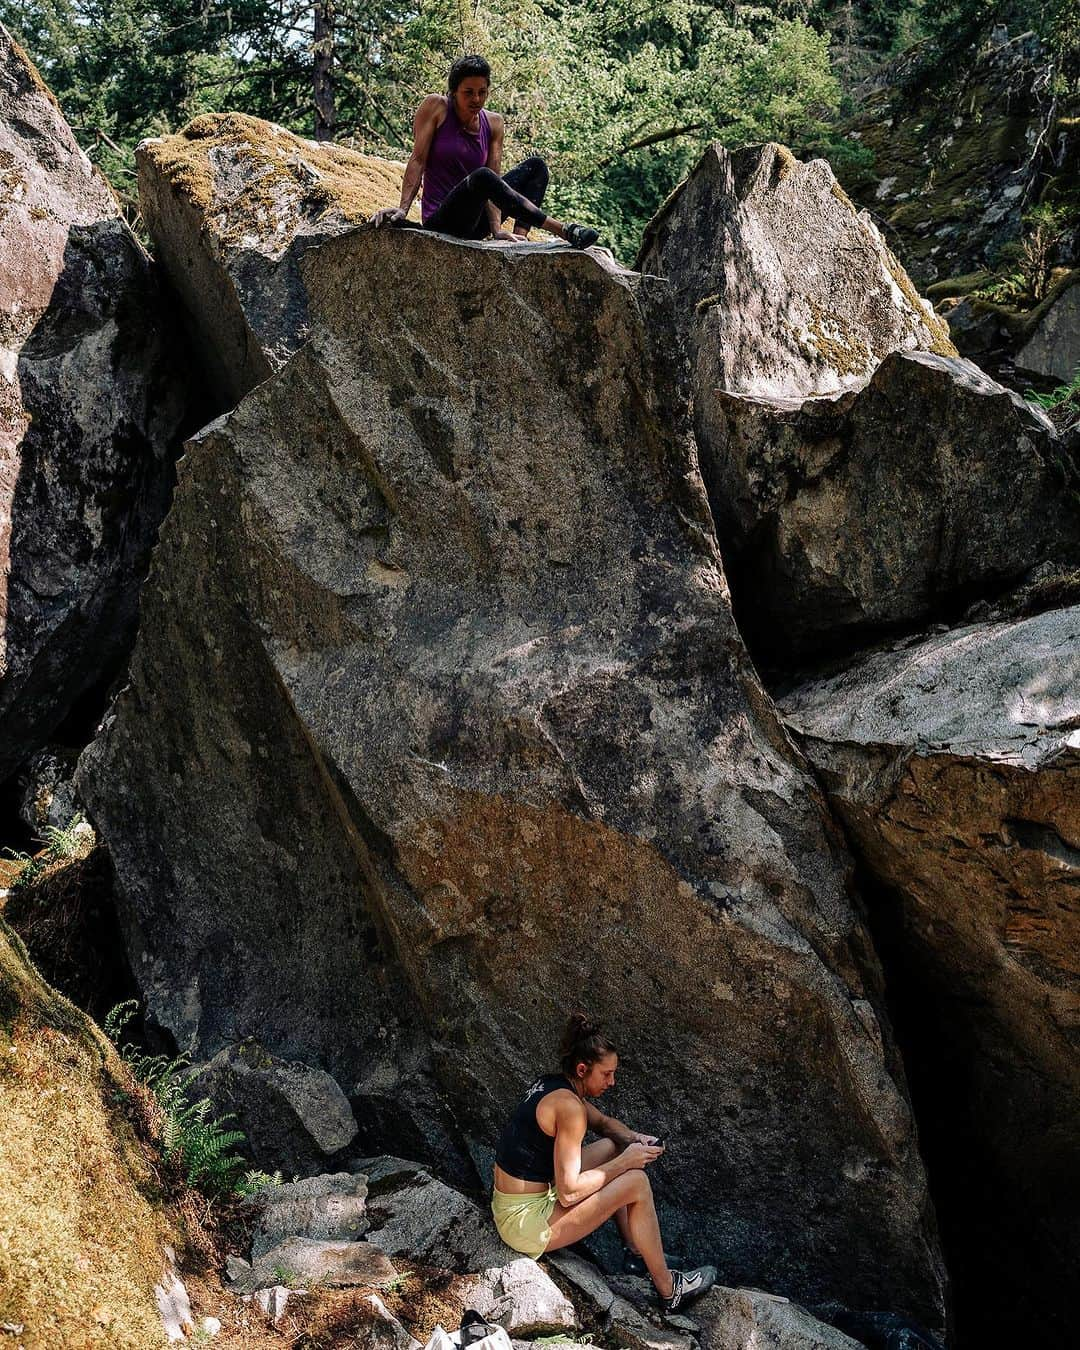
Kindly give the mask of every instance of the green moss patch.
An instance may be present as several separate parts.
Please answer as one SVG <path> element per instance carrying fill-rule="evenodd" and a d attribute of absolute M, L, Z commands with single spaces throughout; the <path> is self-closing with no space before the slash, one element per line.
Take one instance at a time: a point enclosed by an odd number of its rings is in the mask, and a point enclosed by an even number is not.
<path fill-rule="evenodd" d="M 163 1246 L 173 1235 L 151 1198 L 157 1189 L 151 1150 L 139 1140 L 122 1108 L 130 1086 L 128 1075 L 109 1044 L 89 1019 L 40 979 L 17 935 L 0 919 L 0 1136 L 4 1141 L 4 1166 L 0 1170 L 0 1321 L 24 1325 L 19 1341 L 29 1350 L 98 1346 L 140 1350 L 166 1344 L 152 1289 L 161 1275 Z"/>
<path fill-rule="evenodd" d="M 215 231 L 225 246 L 237 245 L 245 234 L 263 232 L 283 209 L 296 218 L 318 219 L 331 212 L 353 225 L 367 220 L 376 210 L 398 202 L 405 167 L 402 163 L 364 154 L 330 143 L 312 143 L 263 120 L 232 112 L 199 116 L 179 133 L 146 143 L 142 153 L 171 188 L 208 216 L 213 212 Z M 217 199 L 215 161 L 219 156 L 223 163 L 230 158 L 243 166 L 246 190 L 227 201 Z"/>

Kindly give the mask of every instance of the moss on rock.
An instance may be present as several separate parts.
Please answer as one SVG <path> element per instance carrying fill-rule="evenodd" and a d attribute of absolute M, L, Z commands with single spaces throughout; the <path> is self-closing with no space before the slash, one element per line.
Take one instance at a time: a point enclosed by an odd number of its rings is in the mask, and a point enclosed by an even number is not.
<path fill-rule="evenodd" d="M 278 216 L 318 218 L 332 212 L 351 223 L 360 223 L 398 198 L 405 167 L 402 163 L 360 153 L 335 144 L 307 141 L 271 123 L 239 113 L 201 114 L 177 134 L 143 142 L 141 150 L 164 180 L 202 212 L 215 215 L 215 231 L 225 247 L 239 245 L 246 234 L 265 230 Z M 219 186 L 229 164 L 242 168 L 243 192 L 222 192 Z"/>
<path fill-rule="evenodd" d="M 83 1013 L 44 983 L 31 964 L 19 937 L 0 919 L 0 1136 L 4 1141 L 4 1165 L 0 1172 L 0 1321 L 24 1326 L 19 1342 L 29 1350 L 96 1346 L 140 1350 L 167 1344 L 152 1291 L 161 1274 L 163 1246 L 171 1237 L 165 1218 L 153 1200 L 157 1187 L 149 1153 L 120 1109 L 131 1085 L 126 1071 L 106 1039 Z"/>

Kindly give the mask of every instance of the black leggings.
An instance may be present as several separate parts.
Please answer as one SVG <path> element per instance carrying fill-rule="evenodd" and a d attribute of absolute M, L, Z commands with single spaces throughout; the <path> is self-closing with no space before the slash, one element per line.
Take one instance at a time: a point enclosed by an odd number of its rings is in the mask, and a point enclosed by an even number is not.
<path fill-rule="evenodd" d="M 461 239 L 477 240 L 487 237 L 492 231 L 485 205 L 490 201 L 498 207 L 504 219 L 513 219 L 518 227 L 541 226 L 547 215 L 540 207 L 548 182 L 548 168 L 540 157 L 532 156 L 501 177 L 488 167 L 478 168 L 456 185 L 425 224 L 424 228 L 449 234 Z"/>

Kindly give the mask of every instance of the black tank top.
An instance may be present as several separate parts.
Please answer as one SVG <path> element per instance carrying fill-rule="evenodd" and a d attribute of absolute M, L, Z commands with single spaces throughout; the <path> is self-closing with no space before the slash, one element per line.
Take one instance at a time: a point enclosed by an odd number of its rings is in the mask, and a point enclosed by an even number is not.
<path fill-rule="evenodd" d="M 516 1108 L 502 1133 L 496 1155 L 496 1163 L 508 1174 L 521 1180 L 551 1183 L 554 1178 L 554 1137 L 544 1134 L 536 1120 L 536 1109 L 541 1100 L 552 1091 L 563 1089 L 573 1090 L 570 1080 L 563 1074 L 549 1074 L 536 1081 Z"/>

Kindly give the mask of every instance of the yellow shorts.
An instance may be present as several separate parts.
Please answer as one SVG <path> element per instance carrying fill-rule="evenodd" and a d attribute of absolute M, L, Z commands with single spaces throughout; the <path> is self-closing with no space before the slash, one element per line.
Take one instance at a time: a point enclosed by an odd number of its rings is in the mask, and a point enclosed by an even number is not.
<path fill-rule="evenodd" d="M 553 1184 L 547 1191 L 531 1194 L 508 1194 L 495 1189 L 492 1198 L 492 1211 L 496 1227 L 502 1240 L 513 1249 L 527 1256 L 536 1258 L 543 1254 L 552 1235 L 548 1222 L 557 1202 L 557 1193 Z"/>

